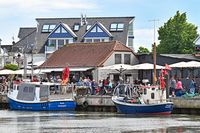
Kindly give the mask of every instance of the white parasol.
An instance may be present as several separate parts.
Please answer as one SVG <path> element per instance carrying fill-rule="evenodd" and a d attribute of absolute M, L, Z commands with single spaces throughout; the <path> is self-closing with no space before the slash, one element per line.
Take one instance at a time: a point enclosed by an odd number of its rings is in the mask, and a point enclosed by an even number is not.
<path fill-rule="evenodd" d="M 150 70 L 154 69 L 154 64 L 148 63 L 143 63 L 141 64 L 134 65 L 130 68 L 132 69 L 137 70 Z M 156 69 L 164 69 L 165 67 L 164 66 L 156 65 Z"/>

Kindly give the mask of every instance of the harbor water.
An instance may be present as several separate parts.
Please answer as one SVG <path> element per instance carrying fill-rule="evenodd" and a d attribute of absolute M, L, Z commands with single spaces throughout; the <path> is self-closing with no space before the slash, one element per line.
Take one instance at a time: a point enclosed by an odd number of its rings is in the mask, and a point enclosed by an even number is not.
<path fill-rule="evenodd" d="M 200 132 L 200 116 L 190 115 L 182 115 L 174 114 L 166 116 L 154 116 L 146 115 L 148 116 L 140 115 L 125 115 L 116 113 L 100 112 L 64 112 L 66 111 L 58 112 L 40 112 L 20 111 L 0 110 L 0 133 L 39 133 L 43 132 L 54 133 L 133 133 L 174 133 L 193 133 Z"/>

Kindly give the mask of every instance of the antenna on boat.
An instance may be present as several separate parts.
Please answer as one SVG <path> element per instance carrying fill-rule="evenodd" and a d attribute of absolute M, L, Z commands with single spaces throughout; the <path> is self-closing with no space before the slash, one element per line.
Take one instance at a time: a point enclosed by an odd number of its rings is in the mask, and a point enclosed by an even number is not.
<path fill-rule="evenodd" d="M 154 42 L 152 46 L 153 48 L 153 57 L 154 67 L 153 80 L 153 85 L 156 85 L 157 78 L 156 77 L 156 22 L 160 21 L 157 19 L 152 19 L 154 20 L 149 20 L 149 21 L 154 23 Z"/>

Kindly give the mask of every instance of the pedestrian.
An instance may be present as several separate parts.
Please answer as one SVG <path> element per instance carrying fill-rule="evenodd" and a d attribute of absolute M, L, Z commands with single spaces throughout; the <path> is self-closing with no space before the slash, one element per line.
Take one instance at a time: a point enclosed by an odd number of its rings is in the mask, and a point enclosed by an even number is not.
<path fill-rule="evenodd" d="M 179 78 L 176 84 L 175 94 L 178 98 L 179 97 L 183 95 L 183 88 L 182 83 L 180 79 Z"/>
<path fill-rule="evenodd" d="M 91 85 L 92 91 L 91 95 L 95 95 L 96 94 L 95 90 L 96 88 L 96 84 L 95 80 L 92 80 Z"/>
<path fill-rule="evenodd" d="M 189 85 L 189 92 L 190 94 L 194 94 L 195 92 L 196 84 L 194 80 L 195 79 L 192 79 Z"/>
<path fill-rule="evenodd" d="M 176 79 L 175 81 L 174 76 L 172 76 L 170 82 L 170 96 L 171 94 L 173 98 L 175 94 L 176 83 Z"/>

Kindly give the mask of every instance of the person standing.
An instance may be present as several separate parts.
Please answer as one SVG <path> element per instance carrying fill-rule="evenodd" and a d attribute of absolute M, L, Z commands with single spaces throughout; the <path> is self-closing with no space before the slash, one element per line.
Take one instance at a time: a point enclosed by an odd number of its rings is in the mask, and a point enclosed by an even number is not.
<path fill-rule="evenodd" d="M 189 87 L 189 92 L 190 94 L 194 94 L 195 92 L 195 87 L 196 85 L 194 80 L 193 78 L 190 82 Z"/>
<path fill-rule="evenodd" d="M 182 83 L 180 79 L 179 78 L 176 84 L 175 94 L 178 98 L 179 97 L 183 95 L 183 88 Z"/>
<path fill-rule="evenodd" d="M 174 76 L 172 76 L 170 82 L 170 96 L 171 94 L 173 98 L 175 94 L 176 83 L 176 79 L 175 81 Z"/>

